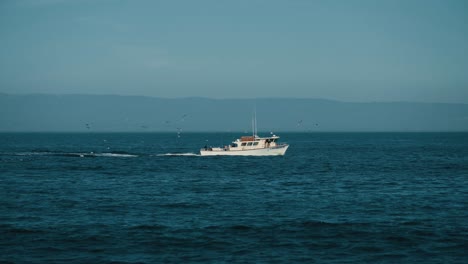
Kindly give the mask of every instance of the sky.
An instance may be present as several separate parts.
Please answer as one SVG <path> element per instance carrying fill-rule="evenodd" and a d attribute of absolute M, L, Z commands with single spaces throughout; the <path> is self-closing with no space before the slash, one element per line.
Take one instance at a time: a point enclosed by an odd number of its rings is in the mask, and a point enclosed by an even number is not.
<path fill-rule="evenodd" d="M 274 97 L 319 98 L 356 102 L 394 101 L 468 103 L 468 2 L 452 0 L 329 0 L 325 1 L 299 0 L 192 1 L 120 0 L 0 0 L 0 93 L 104 94 L 137 95 L 174 98 L 185 97 L 242 98 Z"/>

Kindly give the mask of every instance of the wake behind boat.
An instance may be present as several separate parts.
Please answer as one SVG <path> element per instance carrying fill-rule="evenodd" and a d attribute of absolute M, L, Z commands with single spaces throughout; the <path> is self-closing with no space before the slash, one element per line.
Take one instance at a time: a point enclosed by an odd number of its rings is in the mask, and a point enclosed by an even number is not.
<path fill-rule="evenodd" d="M 289 146 L 288 144 L 280 144 L 277 142 L 279 138 L 278 136 L 274 135 L 270 137 L 259 137 L 256 135 L 252 136 L 244 136 L 237 140 L 233 141 L 231 145 L 222 147 L 208 147 L 206 146 L 200 150 L 200 155 L 203 156 L 268 156 L 280 156 L 284 155 Z"/>

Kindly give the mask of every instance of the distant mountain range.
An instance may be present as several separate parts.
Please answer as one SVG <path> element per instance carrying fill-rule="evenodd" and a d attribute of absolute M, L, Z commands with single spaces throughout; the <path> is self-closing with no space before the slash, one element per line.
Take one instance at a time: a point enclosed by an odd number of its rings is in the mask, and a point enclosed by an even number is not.
<path fill-rule="evenodd" d="M 468 104 L 433 103 L 387 102 L 352 103 L 318 99 L 270 98 L 244 99 L 224 99 L 190 98 L 172 99 L 136 96 L 96 95 L 47 95 L 43 94 L 25 95 L 0 94 L 0 132 L 20 131 L 27 132 L 133 132 L 208 131 L 218 132 L 239 131 L 251 131 L 251 124 L 254 108 L 256 108 L 259 131 L 324 132 L 343 132 L 444 131 L 468 131 Z"/>

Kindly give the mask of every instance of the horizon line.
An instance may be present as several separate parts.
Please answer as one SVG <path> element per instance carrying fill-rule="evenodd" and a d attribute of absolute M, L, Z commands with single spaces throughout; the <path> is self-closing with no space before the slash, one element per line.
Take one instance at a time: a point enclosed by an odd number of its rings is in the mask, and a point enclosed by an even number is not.
<path fill-rule="evenodd" d="M 275 134 L 284 133 L 305 133 L 309 134 L 332 133 L 468 133 L 468 130 L 377 130 L 373 131 L 369 130 L 339 130 L 317 131 L 305 131 L 279 130 L 273 133 Z M 28 131 L 22 130 L 12 131 L 0 130 L 0 134 L 17 133 L 30 133 L 39 134 L 44 133 L 83 134 L 105 134 L 112 133 L 121 134 L 125 133 L 146 134 L 154 133 L 155 134 L 177 134 L 177 131 L 158 130 L 160 131 L 124 131 L 120 130 L 112 131 L 108 130 L 88 131 L 71 130 L 57 131 L 49 130 L 51 131 Z M 215 131 L 193 130 L 189 130 L 182 133 L 193 134 L 226 133 L 233 133 L 251 135 L 251 133 L 246 133 L 243 131 Z M 271 132 L 261 132 L 257 134 L 268 134 Z"/>
<path fill-rule="evenodd" d="M 197 99 L 206 100 L 266 100 L 264 99 L 271 100 L 285 99 L 292 100 L 316 100 L 333 102 L 344 103 L 405 103 L 428 104 L 451 104 L 468 105 L 468 102 L 465 103 L 461 102 L 435 102 L 413 101 L 349 101 L 345 101 L 337 99 L 310 97 L 246 97 L 218 98 L 199 96 L 173 97 L 163 97 L 148 95 L 134 95 L 112 94 L 103 94 L 81 93 L 12 93 L 0 92 L 0 95 L 13 96 L 104 96 L 127 97 L 138 97 L 158 99 L 171 100 Z"/>

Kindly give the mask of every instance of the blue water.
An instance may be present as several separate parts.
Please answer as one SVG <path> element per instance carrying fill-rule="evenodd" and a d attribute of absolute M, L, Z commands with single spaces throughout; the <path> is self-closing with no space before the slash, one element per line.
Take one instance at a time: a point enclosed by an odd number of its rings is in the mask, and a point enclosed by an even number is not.
<path fill-rule="evenodd" d="M 136 263 L 227 262 L 280 263 L 303 262 L 332 263 L 416 263 L 468 263 L 468 133 L 282 133 L 282 139 L 291 145 L 284 157 L 201 157 L 196 155 L 199 148 L 205 145 L 225 145 L 240 135 L 232 133 L 195 134 L 183 133 L 178 138 L 176 133 L 106 134 L 102 133 L 76 134 L 0 134 L 0 263 Z"/>

